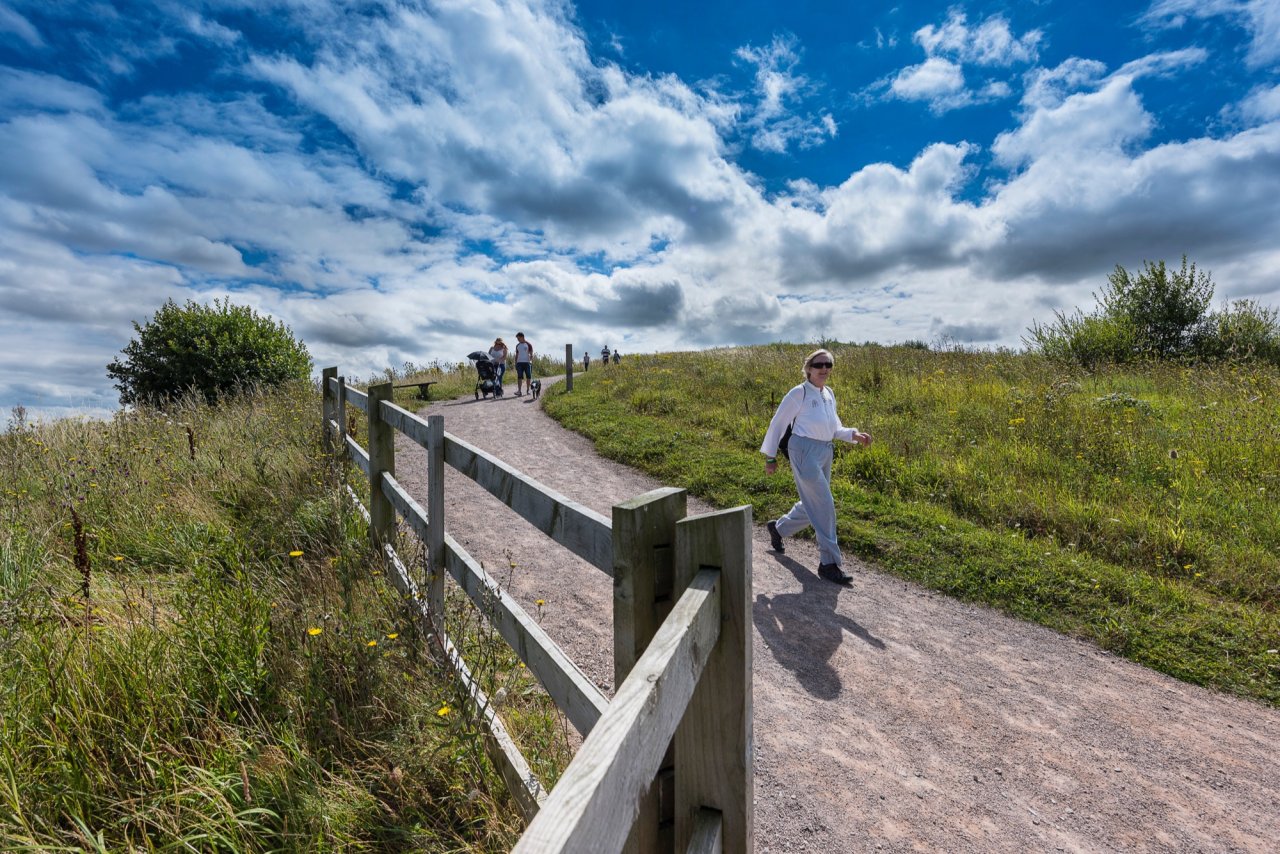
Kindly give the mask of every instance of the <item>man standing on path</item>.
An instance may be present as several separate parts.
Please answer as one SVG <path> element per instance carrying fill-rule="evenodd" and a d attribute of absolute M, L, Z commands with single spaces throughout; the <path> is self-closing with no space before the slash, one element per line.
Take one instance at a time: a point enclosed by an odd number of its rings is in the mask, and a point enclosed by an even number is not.
<path fill-rule="evenodd" d="M 515 349 L 515 365 L 517 377 L 517 389 L 516 396 L 521 396 L 526 383 L 531 383 L 532 377 L 532 364 L 534 353 L 533 345 L 527 341 L 523 332 L 518 332 L 516 336 L 517 342 Z"/>

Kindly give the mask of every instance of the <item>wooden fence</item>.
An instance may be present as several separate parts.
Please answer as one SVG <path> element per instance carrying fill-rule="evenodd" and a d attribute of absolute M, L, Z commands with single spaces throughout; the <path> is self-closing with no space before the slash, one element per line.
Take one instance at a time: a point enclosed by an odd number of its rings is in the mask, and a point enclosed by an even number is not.
<path fill-rule="evenodd" d="M 614 506 L 611 520 L 549 489 L 445 431 L 442 416 L 419 417 L 391 402 L 391 383 L 371 386 L 365 394 L 349 387 L 334 367 L 323 370 L 323 423 L 330 450 L 351 460 L 368 475 L 370 535 L 392 569 L 387 575 L 417 609 L 417 615 L 466 686 L 485 725 L 489 752 L 529 824 L 515 852 L 747 852 L 753 849 L 753 771 L 751 605 L 751 510 L 749 506 L 687 518 L 684 490 L 657 489 Z M 444 516 L 444 467 L 446 463 L 475 481 L 550 538 L 613 578 L 615 696 L 608 700 L 528 615 L 447 532 Z M 551 792 L 544 791 L 444 630 L 445 572 L 470 596 L 585 740 Z M 402 433 L 426 449 L 428 480 L 425 510 L 395 479 L 395 431 Z M 398 518 L 426 544 L 427 574 L 420 587 L 396 552 Z M 367 413 L 368 450 L 346 433 L 348 406 Z"/>

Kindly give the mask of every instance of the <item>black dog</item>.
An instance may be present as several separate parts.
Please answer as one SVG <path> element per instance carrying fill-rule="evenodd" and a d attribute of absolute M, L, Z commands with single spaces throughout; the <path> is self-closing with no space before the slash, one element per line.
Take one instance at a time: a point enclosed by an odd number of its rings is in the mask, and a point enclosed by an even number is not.
<path fill-rule="evenodd" d="M 538 379 L 531 379 L 529 383 L 529 387 L 532 398 L 536 400 L 540 397 L 541 387 L 541 381 Z"/>

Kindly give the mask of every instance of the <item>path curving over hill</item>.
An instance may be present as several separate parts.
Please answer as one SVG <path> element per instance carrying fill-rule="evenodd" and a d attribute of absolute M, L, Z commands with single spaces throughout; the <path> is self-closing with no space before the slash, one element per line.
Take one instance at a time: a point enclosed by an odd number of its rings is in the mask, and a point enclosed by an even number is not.
<path fill-rule="evenodd" d="M 754 546 L 756 850 L 761 852 L 962 851 L 986 852 L 1065 851 L 1273 852 L 1280 833 L 1280 711 L 1190 686 L 1051 631 L 953 600 L 847 560 L 856 580 L 846 590 L 816 578 L 817 550 L 811 541 L 788 540 L 786 555 L 771 553 L 763 519 L 757 519 Z M 498 576 L 590 678 L 612 692 L 611 579 L 555 545 L 470 481 L 449 469 L 445 524 L 454 537 Z M 608 516 L 612 504 L 662 485 L 631 469 L 597 457 L 587 440 L 560 427 L 528 396 L 443 402 L 421 411 L 445 416 L 445 430 L 497 456 L 532 478 Z M 423 452 L 400 436 L 396 475 L 416 495 L 425 496 Z M 690 498 L 690 514 L 711 509 Z"/>

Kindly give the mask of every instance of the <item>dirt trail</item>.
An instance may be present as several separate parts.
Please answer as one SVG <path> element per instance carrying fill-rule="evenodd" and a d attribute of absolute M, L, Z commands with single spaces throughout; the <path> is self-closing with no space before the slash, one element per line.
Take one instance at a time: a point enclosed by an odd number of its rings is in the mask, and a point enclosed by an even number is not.
<path fill-rule="evenodd" d="M 961 851 L 1065 851 L 1276 852 L 1280 846 L 1280 711 L 1187 685 L 1105 653 L 1092 645 L 924 590 L 848 559 L 855 580 L 847 590 L 819 579 L 813 541 L 788 540 L 786 555 L 771 553 L 763 519 L 757 519 L 754 547 L 754 655 L 756 850 L 762 852 Z M 485 566 L 506 568 L 514 561 L 508 589 L 531 613 L 542 598 L 542 625 L 596 683 L 611 692 L 611 580 L 544 537 L 451 468 L 447 480 L 446 527 Z M 445 428 L 559 492 L 608 516 L 612 504 L 662 485 L 641 474 L 596 456 L 589 441 L 556 425 L 529 396 L 439 402 L 423 411 L 445 416 Z M 422 453 L 407 440 L 398 449 L 397 474 L 417 496 L 425 496 Z M 691 514 L 711 509 L 690 499 Z"/>

